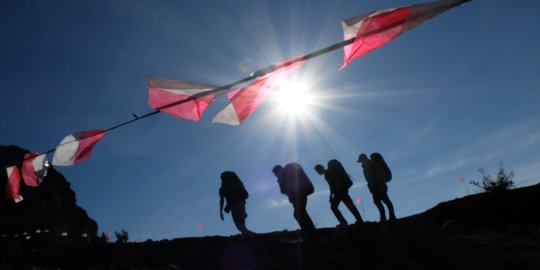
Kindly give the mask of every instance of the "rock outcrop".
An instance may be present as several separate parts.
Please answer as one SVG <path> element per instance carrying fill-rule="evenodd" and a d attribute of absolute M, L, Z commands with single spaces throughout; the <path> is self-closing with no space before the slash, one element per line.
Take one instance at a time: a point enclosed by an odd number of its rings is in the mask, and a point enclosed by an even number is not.
<path fill-rule="evenodd" d="M 2 198 L 0 202 L 0 238 L 4 238 L 29 242 L 38 241 L 57 242 L 90 242 L 96 239 L 98 227 L 96 222 L 87 215 L 86 211 L 76 204 L 76 194 L 71 188 L 70 184 L 63 175 L 50 166 L 46 176 L 38 187 L 27 187 L 22 180 L 20 193 L 24 200 L 16 204 L 13 200 Z M 15 165 L 21 168 L 23 157 L 28 151 L 15 146 L 0 146 L 0 168 Z M 7 176 L 3 171 L 0 175 L 0 194 L 4 194 Z"/>

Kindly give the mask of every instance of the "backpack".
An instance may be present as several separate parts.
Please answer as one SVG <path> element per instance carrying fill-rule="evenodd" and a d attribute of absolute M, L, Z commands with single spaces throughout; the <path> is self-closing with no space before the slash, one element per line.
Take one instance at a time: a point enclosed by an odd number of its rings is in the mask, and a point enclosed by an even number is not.
<path fill-rule="evenodd" d="M 306 196 L 314 193 L 314 188 L 310 180 L 299 163 L 291 163 L 286 165 L 284 169 L 286 185 L 287 186 L 286 190 L 288 195 L 295 194 L 305 195 Z"/>
<path fill-rule="evenodd" d="M 353 182 L 350 177 L 345 170 L 342 164 L 337 160 L 334 159 L 329 161 L 328 166 L 328 170 L 334 171 L 330 173 L 332 173 L 337 177 L 340 182 L 338 185 L 345 188 L 345 189 L 349 189 L 353 184 Z"/>
<path fill-rule="evenodd" d="M 245 188 L 243 184 L 237 175 L 233 172 L 227 172 L 226 177 L 226 181 L 222 183 L 222 187 L 220 190 L 220 195 L 224 195 L 224 196 L 228 197 L 228 200 L 235 201 L 245 201 L 249 196 L 249 194 Z"/>
<path fill-rule="evenodd" d="M 238 181 L 239 182 L 235 183 L 235 197 L 236 195 L 238 199 L 247 200 L 249 196 L 249 194 L 245 188 L 242 182 Z"/>
<path fill-rule="evenodd" d="M 372 153 L 370 156 L 375 173 L 377 177 L 377 179 L 382 180 L 385 182 L 387 182 L 391 181 L 392 177 L 392 173 L 387 164 L 380 153 Z"/>

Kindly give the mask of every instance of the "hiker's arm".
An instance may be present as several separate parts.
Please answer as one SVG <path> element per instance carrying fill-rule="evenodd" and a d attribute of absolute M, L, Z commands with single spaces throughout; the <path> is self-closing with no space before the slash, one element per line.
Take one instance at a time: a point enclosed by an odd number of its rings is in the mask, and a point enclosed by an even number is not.
<path fill-rule="evenodd" d="M 287 192 L 284 181 L 283 182 L 283 178 L 278 178 L 278 184 L 280 188 L 280 192 L 283 194 L 287 194 Z"/>
<path fill-rule="evenodd" d="M 220 212 L 220 216 L 221 220 L 224 220 L 223 212 L 224 200 L 224 196 L 220 196 L 220 208 L 219 206 L 220 211 L 218 212 Z"/>
<path fill-rule="evenodd" d="M 329 201 L 331 202 L 335 194 L 335 191 L 333 185 L 329 185 L 330 192 L 330 196 Z"/>

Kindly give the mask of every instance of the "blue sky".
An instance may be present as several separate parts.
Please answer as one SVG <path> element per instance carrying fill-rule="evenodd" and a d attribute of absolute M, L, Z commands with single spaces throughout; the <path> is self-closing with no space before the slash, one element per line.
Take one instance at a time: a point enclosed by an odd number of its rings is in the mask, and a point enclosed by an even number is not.
<path fill-rule="evenodd" d="M 306 113 L 293 117 L 278 110 L 280 101 L 273 95 L 239 127 L 211 123 L 212 117 L 228 103 L 222 96 L 208 109 L 200 122 L 191 122 L 160 114 L 107 133 L 87 161 L 72 167 L 56 167 L 71 183 L 78 202 L 99 225 L 101 231 L 128 230 L 131 240 L 161 239 L 171 237 L 164 224 L 170 224 L 173 237 L 202 236 L 197 224 L 206 224 L 204 235 L 232 235 L 237 233 L 229 215 L 223 223 L 218 216 L 220 173 L 226 170 L 236 171 L 249 191 L 247 225 L 252 231 L 265 232 L 298 229 L 291 207 L 281 194 L 271 170 L 274 165 L 295 161 L 303 164 L 317 191 L 309 199 L 308 210 L 318 227 L 333 227 L 338 223 L 329 208 L 327 183 L 311 169 L 334 158 L 339 159 L 354 179 L 351 197 L 364 199 L 362 214 L 366 220 L 377 220 L 377 214 L 356 159 L 359 153 L 381 152 L 395 174 L 388 190 L 399 217 L 419 213 L 441 202 L 468 194 L 457 178 L 479 179 L 479 167 L 493 175 L 502 161 L 506 170 L 513 170 L 518 187 L 539 183 L 540 155 L 540 113 L 537 108 L 540 101 L 540 2 L 524 0 L 518 4 L 500 0 L 475 0 L 441 14 L 339 71 L 344 56 L 338 51 L 310 60 L 294 73 L 291 79 L 304 82 L 315 100 Z M 152 110 L 147 104 L 146 77 L 152 75 L 208 84 L 224 85 L 245 77 L 260 68 L 342 41 L 340 20 L 373 10 L 419 3 L 407 0 L 329 1 L 233 1 L 104 1 L 7 1 L 0 2 L 0 72 L 2 79 L 0 113 L 4 116 L 0 144 L 14 144 L 33 151 L 45 151 L 55 147 L 64 136 L 78 131 L 107 128 L 130 119 L 132 113 L 143 114 Z M 352 215 L 341 206 L 346 218 L 352 222 Z"/>

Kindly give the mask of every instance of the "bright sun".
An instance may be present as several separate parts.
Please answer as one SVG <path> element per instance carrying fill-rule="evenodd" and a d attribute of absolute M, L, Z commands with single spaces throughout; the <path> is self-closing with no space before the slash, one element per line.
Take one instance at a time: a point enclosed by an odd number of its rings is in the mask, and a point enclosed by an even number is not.
<path fill-rule="evenodd" d="M 310 105 L 313 101 L 313 97 L 308 90 L 308 86 L 304 83 L 297 81 L 288 82 L 281 86 L 279 91 L 276 92 L 276 99 L 278 106 L 279 111 L 287 114 L 290 116 L 300 116 L 305 114 L 309 112 Z"/>

